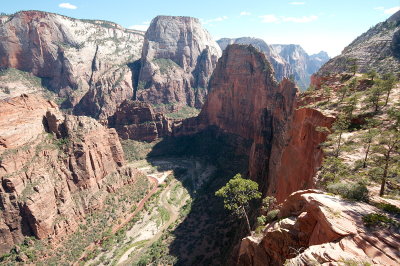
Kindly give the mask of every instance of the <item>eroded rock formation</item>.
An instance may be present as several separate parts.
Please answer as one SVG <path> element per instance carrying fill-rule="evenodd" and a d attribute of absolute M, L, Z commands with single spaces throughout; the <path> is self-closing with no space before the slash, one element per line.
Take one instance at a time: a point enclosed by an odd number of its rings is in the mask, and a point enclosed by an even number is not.
<path fill-rule="evenodd" d="M 179 106 L 186 105 L 194 107 L 201 108 L 205 100 L 209 80 L 217 61 L 221 54 L 220 48 L 205 29 L 203 29 L 199 20 L 195 18 L 187 17 L 157 16 L 152 21 L 146 33 L 144 41 L 141 62 L 140 74 L 136 91 L 136 96 L 138 100 L 149 102 L 153 104 L 157 104 L 159 110 L 165 110 L 169 106 L 161 106 L 166 104 Z"/>
<path fill-rule="evenodd" d="M 376 208 L 365 203 L 351 202 L 313 190 L 302 190 L 294 193 L 287 198 L 280 209 L 278 216 L 280 219 L 267 225 L 260 236 L 248 237 L 241 241 L 236 265 L 283 265 L 285 261 L 289 265 L 331 265 L 351 263 L 359 265 L 371 264 L 378 265 L 399 265 L 400 257 L 397 244 L 400 240 L 400 236 L 387 228 L 368 228 L 363 224 L 362 216 L 380 211 Z"/>
<path fill-rule="evenodd" d="M 0 16 L 0 36 L 4 36 L 0 39 L 0 68 L 14 68 L 31 73 L 41 79 L 43 85 L 56 92 L 64 100 L 62 106 L 66 108 L 76 107 L 75 113 L 89 115 L 96 118 L 105 119 L 114 112 L 116 108 L 122 101 L 133 97 L 132 71 L 128 64 L 140 58 L 143 40 L 143 32 L 125 29 L 113 22 L 75 19 L 55 14 L 37 11 L 24 11 L 8 16 Z"/>
<path fill-rule="evenodd" d="M 136 182 L 137 170 L 124 166 L 124 154 L 115 129 L 106 129 L 92 118 L 67 115 L 62 115 L 55 104 L 36 96 L 23 95 L 16 98 L 0 101 L 0 210 L 0 253 L 6 252 L 15 244 L 19 243 L 26 236 L 34 236 L 40 239 L 49 238 L 54 241 L 76 230 L 79 224 L 87 213 L 95 209 L 101 209 L 103 200 L 108 193 L 116 190 L 126 184 Z"/>
<path fill-rule="evenodd" d="M 109 126 L 115 128 L 122 139 L 130 139 L 144 141 L 153 141 L 157 139 L 171 134 L 172 122 L 161 113 L 156 113 L 149 103 L 139 102 L 140 101 L 125 100 L 117 109 L 117 110 L 113 116 L 109 117 L 108 122 Z"/>

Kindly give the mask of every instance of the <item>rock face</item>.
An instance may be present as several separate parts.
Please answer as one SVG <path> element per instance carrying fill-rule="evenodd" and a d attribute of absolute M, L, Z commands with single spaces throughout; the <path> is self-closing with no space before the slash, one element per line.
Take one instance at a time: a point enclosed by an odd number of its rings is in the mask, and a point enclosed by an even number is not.
<path fill-rule="evenodd" d="M 295 101 L 296 87 L 286 79 L 279 85 L 273 76 L 273 71 L 270 63 L 266 60 L 265 55 L 252 46 L 232 44 L 227 47 L 217 65 L 210 83 L 210 94 L 198 117 L 185 120 L 179 125 L 174 128 L 174 135 L 191 134 L 204 130 L 210 127 L 216 127 L 222 132 L 235 135 L 253 144 L 249 147 L 243 148 L 250 157 L 250 172 L 252 177 L 263 184 L 263 175 L 267 175 L 269 157 L 273 139 L 272 135 L 280 130 L 279 126 L 286 124 L 286 120 L 291 118 Z"/>
<path fill-rule="evenodd" d="M 65 116 L 61 114 L 55 104 L 35 96 L 22 95 L 16 98 L 0 101 L 0 170 L 0 253 L 7 252 L 14 245 L 23 240 L 24 236 L 34 236 L 40 239 L 49 238 L 55 241 L 76 230 L 85 215 L 95 209 L 101 208 L 102 202 L 109 191 L 114 191 L 126 184 L 135 183 L 137 171 L 124 166 L 124 154 L 115 129 L 106 129 L 93 119 L 87 117 Z"/>
<path fill-rule="evenodd" d="M 329 57 L 327 53 L 322 51 L 318 54 L 308 55 L 300 45 L 289 44 L 289 45 L 274 44 L 270 46 L 292 67 L 293 71 L 294 79 L 300 88 L 303 90 L 307 89 L 310 84 L 310 79 L 311 75 L 317 72 L 321 66 L 329 60 Z"/>
<path fill-rule="evenodd" d="M 288 78 L 295 73 L 293 73 L 293 69 L 288 62 L 287 62 L 270 46 L 266 42 L 261 39 L 257 38 L 245 37 L 233 39 L 227 38 L 223 38 L 217 41 L 217 42 L 223 51 L 226 47 L 231 44 L 239 44 L 252 45 L 261 51 L 265 54 L 267 59 L 269 60 L 273 67 L 275 75 L 274 75 L 277 80 L 280 81 L 284 78 Z"/>
<path fill-rule="evenodd" d="M 88 20 L 79 20 L 55 14 L 37 11 L 24 11 L 8 16 L 0 16 L 0 36 L 4 36 L 0 39 L 0 68 L 13 68 L 28 72 L 40 78 L 42 83 L 64 99 L 62 106 L 66 108 L 75 107 L 75 113 L 89 115 L 103 120 L 113 113 L 122 100 L 133 98 L 132 71 L 128 64 L 140 58 L 144 34 L 141 32 L 125 29 L 112 22 Z"/>
<path fill-rule="evenodd" d="M 114 115 L 108 118 L 109 126 L 115 128 L 122 139 L 130 139 L 142 141 L 153 141 L 157 139 L 171 134 L 171 130 L 172 122 L 165 117 L 162 113 L 156 113 L 149 103 L 139 102 L 140 101 L 125 100 L 117 109 Z"/>
<path fill-rule="evenodd" d="M 377 265 L 399 265 L 400 257 L 397 244 L 400 240 L 400 236 L 386 228 L 371 229 L 364 226 L 362 219 L 363 215 L 380 211 L 376 208 L 368 204 L 345 201 L 339 198 L 327 195 L 315 190 L 305 190 L 296 192 L 286 199 L 281 208 L 278 216 L 280 220 L 268 224 L 260 237 L 248 237 L 242 240 L 238 254 L 237 265 L 283 265 L 285 261 L 289 265 L 334 265 L 346 262 L 361 265 L 367 263 Z"/>
<path fill-rule="evenodd" d="M 145 35 L 141 60 L 140 73 L 136 89 L 136 99 L 158 105 L 161 111 L 167 104 L 180 106 L 185 105 L 200 108 L 203 104 L 208 91 L 207 90 L 209 80 L 217 61 L 221 54 L 221 51 L 219 47 L 206 30 L 203 29 L 199 20 L 194 18 L 188 17 L 157 16 L 152 21 Z"/>
<path fill-rule="evenodd" d="M 324 155 L 320 146 L 326 139 L 330 129 L 334 121 L 334 117 L 327 117 L 318 111 L 310 108 L 302 108 L 295 111 L 288 135 L 290 136 L 288 144 L 284 146 L 281 157 L 275 158 L 277 167 L 270 175 L 268 194 L 274 194 L 278 202 L 282 202 L 293 192 L 300 189 L 307 189 L 315 187 L 314 177 L 321 164 Z"/>
<path fill-rule="evenodd" d="M 273 71 L 271 65 L 266 59 L 265 55 L 252 46 L 234 44 L 227 47 L 217 65 L 210 83 L 210 94 L 198 117 L 185 120 L 178 124 L 174 124 L 173 135 L 193 134 L 209 127 L 216 127 L 222 132 L 238 136 L 252 144 L 243 150 L 249 157 L 249 174 L 252 179 L 257 180 L 263 192 L 276 196 L 281 202 L 291 193 L 300 189 L 313 187 L 313 177 L 322 160 L 322 152 L 318 147 L 321 142 L 325 141 L 327 133 L 317 131 L 317 127 L 331 127 L 332 119 L 326 117 L 316 110 L 304 109 L 295 110 L 297 89 L 291 81 L 284 79 L 279 85 L 273 76 Z M 292 178 L 295 172 L 297 178 Z"/>
<path fill-rule="evenodd" d="M 364 73 L 370 70 L 374 70 L 379 73 L 398 72 L 400 69 L 400 10 L 384 22 L 379 23 L 361 35 L 345 48 L 340 55 L 332 59 L 319 70 L 317 74 L 320 76 L 325 76 L 329 74 L 333 74 L 342 73 L 349 70 L 349 66 L 353 64 L 350 60 L 355 59 L 358 66 L 358 72 Z"/>

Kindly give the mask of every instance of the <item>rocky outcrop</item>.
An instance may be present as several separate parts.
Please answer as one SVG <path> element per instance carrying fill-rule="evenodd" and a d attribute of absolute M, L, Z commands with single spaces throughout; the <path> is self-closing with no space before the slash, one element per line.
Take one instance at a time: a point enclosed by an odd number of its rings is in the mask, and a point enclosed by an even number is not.
<path fill-rule="evenodd" d="M 105 119 L 114 112 L 116 108 L 122 101 L 133 97 L 132 71 L 128 64 L 140 58 L 144 33 L 126 29 L 112 22 L 75 19 L 55 14 L 37 11 L 24 11 L 8 16 L 2 16 L 0 20 L 0 36 L 4 36 L 0 39 L 0 68 L 13 68 L 32 73 L 35 76 L 41 78 L 41 83 L 56 93 L 64 100 L 62 106 L 66 108 L 72 108 L 76 106 L 76 113 L 88 115 L 101 119 Z"/>
<path fill-rule="evenodd" d="M 0 170 L 0 253 L 6 252 L 15 244 L 19 243 L 26 236 L 34 236 L 40 239 L 48 238 L 55 241 L 76 230 L 79 224 L 88 213 L 95 209 L 101 209 L 103 201 L 108 193 L 116 190 L 126 184 L 134 183 L 137 175 L 137 170 L 124 166 L 124 154 L 115 129 L 106 129 L 93 119 L 87 117 L 65 116 L 60 113 L 56 105 L 39 97 L 23 95 L 16 98 L 0 101 Z"/>
<path fill-rule="evenodd" d="M 361 35 L 345 48 L 340 55 L 330 60 L 318 71 L 317 75 L 322 76 L 346 72 L 352 72 L 351 67 L 355 62 L 358 67 L 358 72 L 364 73 L 373 70 L 377 71 L 379 73 L 387 73 L 391 72 L 395 73 L 400 70 L 400 51 L 399 47 L 400 39 L 400 10 L 384 22 L 379 23 Z"/>
<path fill-rule="evenodd" d="M 377 208 L 367 204 L 347 201 L 336 197 L 327 195 L 315 190 L 305 190 L 293 193 L 285 201 L 279 211 L 279 220 L 268 224 L 263 231 L 261 236 L 248 237 L 242 240 L 238 254 L 237 265 L 283 265 L 286 261 L 287 265 L 333 265 L 350 263 L 360 265 L 368 264 L 381 265 L 399 265 L 400 257 L 397 244 L 400 240 L 399 235 L 387 228 L 369 228 L 364 225 L 362 217 L 367 214 L 379 212 Z"/>
<path fill-rule="evenodd" d="M 140 73 L 136 89 L 136 99 L 158 105 L 159 110 L 165 109 L 163 105 L 174 105 L 179 106 L 186 105 L 199 108 L 203 105 L 206 96 L 208 92 L 207 88 L 210 77 L 218 59 L 221 55 L 221 51 L 219 47 L 206 30 L 202 28 L 200 21 L 194 18 L 188 17 L 157 16 L 152 21 L 146 33 L 142 52 Z"/>
<path fill-rule="evenodd" d="M 293 77 L 297 85 L 303 90 L 307 89 L 310 84 L 310 79 L 311 75 L 317 72 L 321 66 L 329 60 L 329 56 L 326 52 L 322 51 L 318 54 L 308 55 L 300 45 L 289 44 L 289 45 L 276 44 L 272 44 L 271 47 L 290 65 L 293 70 Z"/>
<path fill-rule="evenodd" d="M 219 39 L 217 42 L 223 51 L 229 44 L 238 44 L 251 45 L 255 47 L 265 54 L 268 61 L 272 64 L 274 71 L 274 75 L 277 80 L 280 81 L 284 78 L 288 78 L 293 74 L 293 70 L 289 63 L 284 60 L 274 49 L 261 39 L 257 38 L 245 37 L 241 37 L 243 38 L 238 38 L 234 39 L 226 38 Z"/>
<path fill-rule="evenodd" d="M 153 141 L 159 138 L 167 136 L 171 134 L 172 122 L 161 113 L 155 113 L 150 104 L 142 102 L 129 100 L 125 100 L 117 109 L 117 110 L 113 116 L 109 117 L 108 122 L 108 126 L 115 128 L 122 139 L 130 139 L 142 141 Z"/>

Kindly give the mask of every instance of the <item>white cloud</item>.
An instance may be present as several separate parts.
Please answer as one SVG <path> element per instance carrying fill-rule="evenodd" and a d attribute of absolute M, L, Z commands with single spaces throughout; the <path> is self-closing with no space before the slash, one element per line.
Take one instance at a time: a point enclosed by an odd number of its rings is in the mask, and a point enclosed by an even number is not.
<path fill-rule="evenodd" d="M 63 3 L 59 4 L 60 9 L 61 8 L 70 9 L 77 9 L 77 6 L 73 5 L 69 3 Z"/>
<path fill-rule="evenodd" d="M 391 8 L 386 8 L 382 6 L 377 6 L 379 7 L 374 7 L 374 10 L 381 11 L 385 14 L 387 14 L 391 15 L 395 13 L 400 10 L 400 6 L 396 6 Z"/>
<path fill-rule="evenodd" d="M 251 15 L 251 13 L 246 11 L 242 11 L 241 13 L 240 11 L 240 16 L 247 16 Z"/>
<path fill-rule="evenodd" d="M 262 22 L 265 23 L 275 23 L 279 22 L 279 18 L 276 16 L 272 14 L 267 14 L 269 15 L 264 15 L 259 17 L 262 18 Z"/>
<path fill-rule="evenodd" d="M 400 10 L 400 6 L 396 6 L 396 7 L 389 8 L 384 10 L 384 13 L 387 14 L 393 14 Z"/>
<path fill-rule="evenodd" d="M 142 31 L 146 31 L 148 29 L 150 22 L 151 21 L 145 21 L 140 24 L 134 25 L 128 27 L 129 29 L 133 29 Z"/>
<path fill-rule="evenodd" d="M 295 5 L 303 5 L 306 3 L 304 2 L 291 2 L 288 4 Z"/>
<path fill-rule="evenodd" d="M 260 17 L 264 23 L 277 23 L 286 22 L 301 23 L 305 23 L 314 21 L 318 19 L 318 16 L 314 15 L 309 16 L 295 17 L 278 16 L 271 14 L 267 14 L 269 15 L 260 16 Z"/>
<path fill-rule="evenodd" d="M 311 22 L 317 20 L 318 18 L 318 16 L 312 15 L 312 16 L 294 17 L 282 17 L 282 20 L 286 22 L 303 23 Z"/>
<path fill-rule="evenodd" d="M 205 19 L 200 19 L 203 25 L 204 23 L 204 25 L 209 24 L 215 22 L 220 22 L 228 19 L 228 16 L 223 16 L 219 17 L 211 19 L 203 20 Z"/>

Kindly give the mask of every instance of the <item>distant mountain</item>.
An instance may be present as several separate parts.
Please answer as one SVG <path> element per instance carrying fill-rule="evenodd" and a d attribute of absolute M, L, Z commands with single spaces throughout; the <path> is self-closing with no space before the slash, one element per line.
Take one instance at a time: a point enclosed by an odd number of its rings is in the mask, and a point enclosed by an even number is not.
<path fill-rule="evenodd" d="M 286 45 L 278 44 L 273 44 L 269 46 L 271 46 L 285 61 L 289 63 L 293 70 L 294 79 L 298 86 L 302 89 L 307 89 L 310 83 L 310 79 L 311 75 L 318 71 L 321 66 L 329 60 L 329 56 L 326 52 L 322 51 L 318 54 L 308 55 L 305 51 L 300 45 L 290 44 Z"/>
<path fill-rule="evenodd" d="M 229 44 L 250 44 L 257 48 L 264 53 L 273 66 L 275 73 L 275 78 L 280 81 L 285 77 L 293 77 L 300 89 L 304 90 L 309 87 L 311 75 L 318 71 L 321 66 L 329 60 L 329 57 L 327 53 L 322 51 L 320 53 L 312 55 L 308 55 L 301 46 L 292 44 L 286 45 L 275 44 L 269 45 L 261 39 L 248 37 L 236 38 L 238 39 L 223 38 L 217 41 L 223 51 Z"/>
<path fill-rule="evenodd" d="M 257 48 L 266 55 L 267 59 L 271 62 L 275 71 L 275 78 L 280 82 L 284 77 L 288 77 L 294 73 L 290 65 L 273 49 L 262 39 L 247 37 L 243 37 L 241 38 L 233 39 L 227 38 L 223 38 L 217 41 L 217 42 L 223 51 L 226 47 L 231 44 L 250 44 Z"/>
<path fill-rule="evenodd" d="M 318 71 L 318 75 L 325 75 L 331 73 L 341 73 L 349 70 L 349 66 L 353 61 L 355 59 L 358 66 L 358 71 L 362 73 L 373 69 L 379 73 L 392 72 L 396 72 L 400 71 L 400 10 L 385 21 L 380 23 L 379 23 L 361 35 L 345 48 L 340 55 L 332 59 L 327 63 Z"/>

